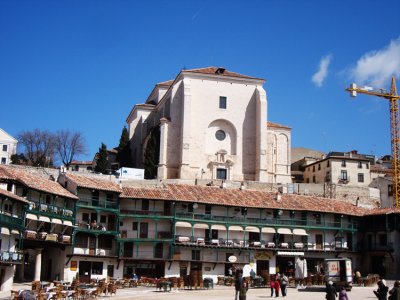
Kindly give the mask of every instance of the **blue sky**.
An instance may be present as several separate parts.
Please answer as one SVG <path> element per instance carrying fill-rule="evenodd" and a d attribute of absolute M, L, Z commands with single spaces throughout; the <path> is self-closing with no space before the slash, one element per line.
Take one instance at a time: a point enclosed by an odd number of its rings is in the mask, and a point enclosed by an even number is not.
<path fill-rule="evenodd" d="M 350 97 L 344 90 L 351 82 L 388 88 L 392 73 L 400 77 L 400 1 L 305 1 L 116 1 L 87 0 L 75 1 L 30 1 L 0 0 L 0 127 L 15 136 L 23 130 L 38 128 L 55 131 L 59 129 L 79 130 L 86 136 L 89 153 L 79 159 L 91 159 L 103 141 L 109 148 L 117 145 L 127 116 L 135 103 L 143 103 L 155 84 L 174 78 L 182 68 L 197 68 L 211 66 L 221 66 L 238 73 L 266 79 L 265 89 L 268 95 L 268 120 L 292 127 L 292 147 L 306 147 L 326 152 L 356 150 L 368 154 L 381 155 L 390 153 L 389 111 L 387 101 L 369 96 Z"/>

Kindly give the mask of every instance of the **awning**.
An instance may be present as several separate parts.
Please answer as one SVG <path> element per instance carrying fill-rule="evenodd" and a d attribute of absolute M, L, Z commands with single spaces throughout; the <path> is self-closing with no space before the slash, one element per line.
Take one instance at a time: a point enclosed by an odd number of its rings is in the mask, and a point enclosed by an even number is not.
<path fill-rule="evenodd" d="M 209 225 L 204 223 L 197 223 L 193 225 L 193 228 L 202 229 L 209 229 Z"/>
<path fill-rule="evenodd" d="M 276 232 L 275 228 L 267 227 L 263 227 L 261 230 L 262 233 L 271 233 L 275 234 Z"/>
<path fill-rule="evenodd" d="M 8 228 L 2 227 L 0 231 L 2 235 L 3 234 L 6 235 L 10 235 L 10 230 Z"/>
<path fill-rule="evenodd" d="M 16 229 L 12 229 L 11 232 L 12 234 L 16 234 L 19 235 L 20 233 L 20 231 Z"/>
<path fill-rule="evenodd" d="M 234 226 L 230 226 L 229 229 L 231 231 L 243 231 L 243 227 L 239 226 L 238 226 L 232 225 Z"/>
<path fill-rule="evenodd" d="M 223 225 L 213 225 L 212 224 L 211 229 L 218 230 L 225 230 L 226 231 L 227 230 L 225 226 Z"/>
<path fill-rule="evenodd" d="M 49 217 L 43 216 L 39 216 L 39 219 L 37 220 L 44 222 L 49 222 L 50 223 L 51 222 Z"/>
<path fill-rule="evenodd" d="M 54 218 L 50 221 L 53 223 L 58 224 L 62 224 L 62 221 L 59 219 Z"/>
<path fill-rule="evenodd" d="M 63 223 L 64 225 L 69 226 L 73 226 L 72 222 L 67 220 L 64 220 Z"/>
<path fill-rule="evenodd" d="M 254 232 L 258 233 L 260 232 L 259 228 L 252 226 L 247 226 L 245 229 L 246 232 Z"/>
<path fill-rule="evenodd" d="M 27 213 L 26 216 L 27 219 L 36 220 L 38 220 L 38 217 L 37 216 L 33 214 Z"/>
<path fill-rule="evenodd" d="M 308 235 L 304 229 L 293 229 L 293 234 L 295 235 L 306 236 Z"/>
<path fill-rule="evenodd" d="M 277 255 L 284 256 L 304 256 L 304 252 L 293 252 L 283 251 L 279 251 L 278 250 Z"/>
<path fill-rule="evenodd" d="M 289 235 L 290 234 L 291 236 L 292 232 L 289 228 L 278 228 L 277 233 L 282 234 L 287 234 Z"/>
<path fill-rule="evenodd" d="M 184 227 L 191 228 L 192 226 L 190 223 L 186 222 L 176 222 L 175 225 L 177 227 Z"/>

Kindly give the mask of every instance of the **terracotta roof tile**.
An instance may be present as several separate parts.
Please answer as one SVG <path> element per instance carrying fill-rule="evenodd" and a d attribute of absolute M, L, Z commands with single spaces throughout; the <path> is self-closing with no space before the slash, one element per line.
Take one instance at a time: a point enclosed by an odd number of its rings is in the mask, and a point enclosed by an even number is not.
<path fill-rule="evenodd" d="M 0 189 L 0 194 L 9 198 L 13 198 L 12 199 L 20 201 L 25 203 L 29 203 L 29 201 L 21 197 L 6 190 Z"/>
<path fill-rule="evenodd" d="M 276 123 L 275 123 L 268 121 L 267 122 L 267 126 L 270 127 L 280 128 L 287 129 L 291 129 L 290 127 Z"/>
<path fill-rule="evenodd" d="M 65 189 L 57 182 L 34 175 L 26 171 L 16 169 L 2 165 L 0 167 L 0 179 L 9 179 L 17 181 L 22 184 L 32 189 L 52 194 L 74 199 L 78 199 L 79 198 Z"/>
<path fill-rule="evenodd" d="M 114 192 L 121 193 L 122 189 L 117 184 L 112 182 L 107 179 L 99 179 L 87 176 L 69 173 L 66 173 L 65 176 L 79 187 L 100 190 Z"/>
<path fill-rule="evenodd" d="M 221 67 L 216 67 L 212 66 L 210 67 L 202 68 L 186 70 L 182 70 L 182 72 L 197 73 L 206 74 L 210 74 L 218 76 L 234 77 L 241 78 L 254 79 L 265 80 L 261 78 L 257 78 L 248 76 L 233 72 L 227 70 Z M 224 72 L 218 74 L 216 73 L 218 69 L 224 69 Z"/>
<path fill-rule="evenodd" d="M 157 86 L 171 86 L 174 82 L 174 80 L 168 80 L 168 81 L 157 83 Z"/>
<path fill-rule="evenodd" d="M 280 209 L 304 211 L 309 211 L 326 212 L 360 216 L 364 214 L 365 210 L 350 203 L 338 200 L 328 199 L 319 197 L 290 194 L 283 194 L 279 203 L 276 199 L 276 194 L 260 191 L 250 190 L 222 189 L 218 187 L 191 186 L 189 185 L 167 185 L 162 188 L 143 188 L 123 187 L 123 193 L 119 196 L 122 198 L 137 198 L 180 201 L 235 206 Z"/>
<path fill-rule="evenodd" d="M 377 215 L 394 214 L 400 214 L 400 208 L 378 208 L 374 209 L 371 209 L 366 211 L 365 215 Z"/>

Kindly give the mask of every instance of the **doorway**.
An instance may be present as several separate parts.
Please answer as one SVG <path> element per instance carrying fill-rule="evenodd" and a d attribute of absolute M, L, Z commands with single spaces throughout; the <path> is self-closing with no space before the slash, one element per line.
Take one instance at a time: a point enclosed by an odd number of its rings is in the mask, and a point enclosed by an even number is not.
<path fill-rule="evenodd" d="M 79 264 L 79 278 L 80 282 L 85 283 L 90 283 L 91 271 L 91 262 L 85 261 L 80 261 Z"/>
<path fill-rule="evenodd" d="M 257 260 L 256 266 L 257 266 L 256 270 L 256 274 L 261 276 L 265 276 L 269 275 L 269 260 Z"/>

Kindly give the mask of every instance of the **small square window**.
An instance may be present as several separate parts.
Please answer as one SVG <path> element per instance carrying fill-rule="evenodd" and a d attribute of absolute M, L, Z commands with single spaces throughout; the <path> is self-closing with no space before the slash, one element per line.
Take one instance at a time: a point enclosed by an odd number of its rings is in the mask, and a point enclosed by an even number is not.
<path fill-rule="evenodd" d="M 219 98 L 219 108 L 222 109 L 226 109 L 227 107 L 227 97 L 221 96 Z"/>
<path fill-rule="evenodd" d="M 227 170 L 225 169 L 220 168 L 218 169 L 217 170 L 217 179 L 219 179 L 226 180 L 227 178 Z"/>
<path fill-rule="evenodd" d="M 388 196 L 393 196 L 393 185 L 388 185 Z"/>
<path fill-rule="evenodd" d="M 133 231 L 137 231 L 138 229 L 138 222 L 133 222 L 132 225 L 132 229 Z"/>
<path fill-rule="evenodd" d="M 363 173 L 359 173 L 358 176 L 358 182 L 364 182 L 364 174 Z"/>
<path fill-rule="evenodd" d="M 6 159 L 7 158 L 3 157 L 1 159 L 1 164 L 6 164 Z"/>

